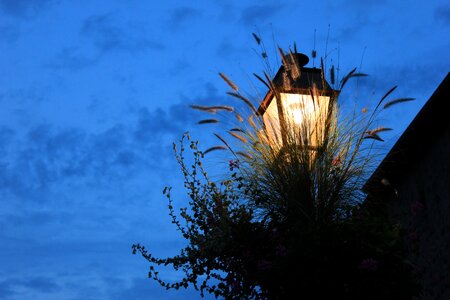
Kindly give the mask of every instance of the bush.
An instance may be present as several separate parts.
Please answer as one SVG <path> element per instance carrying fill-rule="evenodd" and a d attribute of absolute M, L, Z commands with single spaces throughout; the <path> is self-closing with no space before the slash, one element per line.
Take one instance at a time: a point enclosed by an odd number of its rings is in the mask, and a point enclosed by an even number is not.
<path fill-rule="evenodd" d="M 285 121 L 283 139 L 275 136 L 251 103 L 224 74 L 220 74 L 233 90 L 230 95 L 243 101 L 250 111 L 248 119 L 238 115 L 239 125 L 228 132 L 238 141 L 238 146 L 231 146 L 222 136 L 215 134 L 222 144 L 202 152 L 188 134 L 184 134 L 178 146 L 174 146 L 175 155 L 184 176 L 184 185 L 188 192 L 189 204 L 178 213 L 173 206 L 170 187 L 163 190 L 169 201 L 169 213 L 182 236 L 188 241 L 188 245 L 176 256 L 164 259 L 154 257 L 140 244 L 132 245 L 133 253 L 139 253 L 151 263 L 149 276 L 167 289 L 194 287 L 203 296 L 205 292 L 227 299 L 284 299 L 295 298 L 318 299 L 334 298 L 341 299 L 411 299 L 419 290 L 412 274 L 413 267 L 407 262 L 402 228 L 361 207 L 364 196 L 360 189 L 370 169 L 371 147 L 364 144 L 368 139 L 381 140 L 378 133 L 390 129 L 382 127 L 371 129 L 382 103 L 395 89 L 388 90 L 371 113 L 347 118 L 338 117 L 337 100 L 332 96 L 326 115 L 319 118 L 303 120 L 301 126 Z M 229 150 L 232 156 L 229 164 L 230 170 L 225 180 L 214 182 L 210 180 L 202 164 L 203 155 L 215 150 Z M 171 267 L 185 273 L 180 282 L 165 282 L 154 265 Z M 192 107 L 212 114 L 220 111 L 236 113 L 235 109 L 228 106 Z M 314 131 L 316 148 L 306 147 L 305 136 Z M 194 159 L 192 166 L 188 166 L 185 160 L 187 143 Z M 365 75 L 353 71 L 341 80 L 341 89 L 350 78 Z M 266 85 L 277 95 L 275 84 L 265 81 Z M 282 56 L 286 71 L 292 70 L 287 61 L 286 56 Z M 217 119 L 205 119 L 200 124 L 217 123 Z M 397 99 L 386 103 L 385 108 L 402 101 Z M 318 98 L 318 90 L 313 88 L 310 96 Z M 291 64 L 295 56 L 290 52 Z"/>

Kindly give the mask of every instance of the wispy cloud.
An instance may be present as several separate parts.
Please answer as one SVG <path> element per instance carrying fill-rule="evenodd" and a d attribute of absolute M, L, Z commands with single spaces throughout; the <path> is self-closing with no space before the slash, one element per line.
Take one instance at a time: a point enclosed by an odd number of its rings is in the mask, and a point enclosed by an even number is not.
<path fill-rule="evenodd" d="M 61 50 L 53 60 L 43 66 L 52 69 L 65 69 L 69 70 L 74 71 L 86 68 L 94 65 L 98 62 L 101 57 L 101 53 L 84 53 L 80 47 L 66 47 Z"/>
<path fill-rule="evenodd" d="M 60 129 L 46 124 L 42 124 L 29 130 L 23 139 L 15 136 L 12 128 L 4 127 L 0 129 L 0 137 L 5 137 L 0 144 L 0 151 L 6 153 L 0 161 L 0 188 L 3 193 L 10 193 L 22 199 L 33 199 L 49 189 L 54 185 L 61 185 L 67 182 L 74 184 L 82 184 L 88 182 L 109 183 L 128 178 L 143 168 L 149 168 L 156 172 L 164 157 L 170 157 L 170 141 L 182 133 L 187 122 L 192 122 L 192 114 L 186 104 L 174 104 L 167 110 L 157 109 L 152 111 L 143 107 L 137 110 L 134 122 L 126 125 L 118 123 L 98 133 L 92 133 L 79 128 L 66 128 Z"/>
<path fill-rule="evenodd" d="M 167 290 L 161 287 L 158 283 L 145 278 L 134 278 L 129 286 L 125 287 L 121 290 L 112 295 L 112 299 L 143 299 L 148 298 L 150 294 L 152 299 L 165 300 L 188 299 L 195 299 L 199 298 L 199 292 L 192 289 L 186 290 L 182 289 L 178 290 Z M 207 295 L 204 299 L 213 299 L 212 296 Z"/>
<path fill-rule="evenodd" d="M 82 46 L 70 46 L 62 48 L 52 60 L 44 66 L 53 69 L 65 69 L 75 71 L 96 65 L 100 61 L 108 54 L 115 53 L 125 53 L 131 55 L 153 51 L 160 51 L 165 49 L 165 45 L 154 38 L 150 38 L 151 34 L 131 22 L 126 23 L 116 18 L 114 14 L 101 14 L 88 17 L 82 24 L 79 33 Z"/>
<path fill-rule="evenodd" d="M 31 277 L 27 279 L 7 279 L 0 282 L 0 298 L 4 299 L 8 299 L 12 296 L 19 295 L 24 289 L 28 292 L 41 293 L 53 293 L 58 291 L 62 288 L 54 282 L 54 279 L 46 277 Z"/>
<path fill-rule="evenodd" d="M 20 35 L 20 31 L 18 27 L 17 26 L 7 25 L 1 25 L 0 28 L 0 42 L 12 43 L 16 41 L 19 37 Z"/>
<path fill-rule="evenodd" d="M 23 104 L 36 103 L 42 102 L 46 100 L 51 89 L 51 87 L 47 85 L 48 86 L 30 86 L 19 88 L 9 89 L 4 92 L 0 92 L 0 101 L 7 101 L 11 102 L 13 101 L 17 103 Z"/>
<path fill-rule="evenodd" d="M 343 4 L 341 3 L 336 2 L 335 4 L 341 8 L 344 7 L 351 9 L 360 9 L 367 10 L 367 8 L 376 6 L 383 7 L 386 5 L 386 0 L 367 0 L 363 1 L 357 0 L 345 0 Z"/>
<path fill-rule="evenodd" d="M 360 38 L 360 35 L 364 33 L 367 29 L 374 26 L 378 24 L 378 22 L 374 22 L 370 17 L 364 14 L 358 14 L 353 20 L 353 21 L 348 24 L 346 24 L 340 28 L 338 30 L 336 38 L 338 40 L 342 40 L 347 41 L 354 40 Z"/>
<path fill-rule="evenodd" d="M 26 18 L 34 17 L 38 13 L 44 9 L 45 9 L 51 4 L 57 2 L 56 0 L 0 0 L 0 10 L 4 13 L 13 17 Z"/>
<path fill-rule="evenodd" d="M 149 50 L 162 50 L 166 47 L 161 43 L 143 36 L 136 35 L 136 30 L 133 30 L 133 26 L 128 27 L 119 25 L 119 21 L 114 18 L 112 14 L 105 14 L 101 15 L 95 15 L 90 17 L 85 20 L 81 28 L 80 33 L 83 36 L 91 40 L 101 53 L 104 53 L 114 51 L 125 51 L 133 53 L 146 51 Z"/>
<path fill-rule="evenodd" d="M 270 22 L 271 18 L 273 17 L 281 10 L 282 6 L 281 4 L 277 5 L 268 5 L 255 5 L 249 6 L 243 9 L 240 18 L 240 22 L 248 26 L 252 26 L 257 25 L 262 23 L 266 23 Z"/>
<path fill-rule="evenodd" d="M 202 15 L 201 11 L 198 10 L 191 7 L 179 7 L 169 12 L 169 17 L 167 21 L 167 25 L 169 29 L 176 30 L 180 29 L 184 26 L 188 26 L 189 22 L 190 22 L 195 19 L 201 17 Z"/>
<path fill-rule="evenodd" d="M 192 66 L 187 60 L 186 58 L 182 58 L 184 59 L 179 59 L 175 60 L 169 70 L 171 74 L 172 74 L 175 76 L 179 76 L 182 74 L 186 74 L 187 72 Z"/>
<path fill-rule="evenodd" d="M 241 53 L 245 53 L 245 49 L 239 45 L 234 41 L 233 37 L 223 38 L 222 40 L 218 45 L 216 51 L 220 58 L 221 57 L 231 57 L 237 54 Z"/>
<path fill-rule="evenodd" d="M 442 5 L 438 7 L 437 7 L 435 11 L 435 17 L 440 21 L 447 25 L 450 25 L 450 5 Z"/>

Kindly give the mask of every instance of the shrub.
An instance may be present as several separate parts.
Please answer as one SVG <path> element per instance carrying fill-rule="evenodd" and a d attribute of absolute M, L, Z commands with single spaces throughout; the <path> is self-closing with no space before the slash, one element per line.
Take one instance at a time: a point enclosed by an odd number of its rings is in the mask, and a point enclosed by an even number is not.
<path fill-rule="evenodd" d="M 189 196 L 188 206 L 177 212 L 173 206 L 170 187 L 163 190 L 169 201 L 169 212 L 173 223 L 188 242 L 186 247 L 176 256 L 163 259 L 155 257 L 139 244 L 132 245 L 133 253 L 139 253 L 151 263 L 149 276 L 167 289 L 193 287 L 203 296 L 205 292 L 227 299 L 286 299 L 290 298 L 323 299 L 327 297 L 341 299 L 410 299 L 419 290 L 412 275 L 412 266 L 407 262 L 402 228 L 360 207 L 364 196 L 360 190 L 371 167 L 371 146 L 365 143 L 369 140 L 381 140 L 379 133 L 391 129 L 382 127 L 371 128 L 380 110 L 410 98 L 392 100 L 381 106 L 396 87 L 388 91 L 370 113 L 356 114 L 346 119 L 338 114 L 337 94 L 333 94 L 326 114 L 318 118 L 304 119 L 300 125 L 287 121 L 281 125 L 283 137 L 277 136 L 249 99 L 238 92 L 238 88 L 225 74 L 220 74 L 233 91 L 228 94 L 244 103 L 249 111 L 248 116 L 237 115 L 238 126 L 227 131 L 236 143 L 229 143 L 221 135 L 214 133 L 221 143 L 202 152 L 187 133 L 183 135 L 178 146 L 174 146 L 175 155 L 184 176 L 184 184 Z M 204 155 L 217 150 L 228 150 L 231 156 L 227 178 L 217 183 L 210 180 L 202 164 Z M 179 282 L 165 282 L 154 265 L 171 267 L 185 273 Z M 236 113 L 235 108 L 228 106 L 194 106 L 192 108 L 209 113 Z M 285 68 L 293 76 L 302 76 L 289 62 L 287 57 L 294 61 L 296 52 L 286 55 L 280 50 Z M 280 94 L 276 86 L 265 73 L 265 80 L 258 76 L 276 96 Z M 341 80 L 341 88 L 353 77 L 365 76 L 354 69 Z M 193 156 L 194 161 L 191 167 L 185 163 L 186 143 Z M 199 124 L 219 123 L 219 119 L 204 119 Z M 319 98 L 318 90 L 312 87 L 310 96 Z"/>

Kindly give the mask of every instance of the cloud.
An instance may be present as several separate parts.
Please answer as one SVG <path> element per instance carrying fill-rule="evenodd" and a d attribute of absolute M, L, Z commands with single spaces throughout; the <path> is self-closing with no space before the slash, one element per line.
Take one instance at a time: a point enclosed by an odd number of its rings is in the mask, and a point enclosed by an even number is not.
<path fill-rule="evenodd" d="M 173 10 L 169 13 L 169 18 L 167 22 L 168 27 L 173 30 L 175 30 L 179 29 L 184 26 L 185 26 L 191 21 L 196 18 L 199 18 L 202 14 L 200 11 L 195 9 L 191 7 L 181 7 Z"/>
<path fill-rule="evenodd" d="M 0 41 L 3 41 L 7 43 L 13 43 L 19 38 L 20 34 L 20 32 L 17 26 L 3 25 L 1 25 L 0 28 Z"/>
<path fill-rule="evenodd" d="M 434 12 L 436 19 L 447 25 L 450 25 L 450 6 L 446 5 L 441 5 L 435 9 L 435 14 Z"/>
<path fill-rule="evenodd" d="M 87 54 L 83 54 L 80 47 L 67 47 L 62 49 L 52 61 L 43 66 L 46 67 L 57 70 L 60 69 L 65 69 L 75 71 L 89 67 L 95 65 L 99 61 L 101 57 L 101 53 Z"/>
<path fill-rule="evenodd" d="M 80 35 L 83 39 L 88 41 L 88 43 L 82 42 L 83 47 L 77 46 L 71 46 L 62 48 L 52 60 L 43 66 L 55 70 L 64 69 L 75 71 L 96 65 L 106 55 L 112 53 L 122 53 L 135 54 L 150 51 L 160 51 L 166 49 L 163 44 L 153 39 L 148 38 L 148 33 L 143 31 L 141 27 L 130 23 L 123 24 L 115 18 L 113 14 L 103 14 L 91 16 L 85 19 L 80 29 Z"/>
<path fill-rule="evenodd" d="M 343 2 L 345 3 L 339 5 L 339 2 L 334 3 L 337 5 L 336 8 L 340 8 L 345 7 L 347 8 L 361 10 L 359 9 L 366 10 L 371 7 L 379 6 L 380 7 L 384 7 L 386 4 L 386 0 L 366 0 L 362 1 L 358 0 L 347 0 Z"/>
<path fill-rule="evenodd" d="M 360 34 L 364 34 L 364 32 L 368 30 L 368 28 L 379 23 L 372 21 L 370 17 L 363 15 L 358 14 L 351 23 L 345 25 L 339 29 L 337 33 L 336 40 L 343 40 L 348 41 L 358 39 Z"/>
<path fill-rule="evenodd" d="M 240 22 L 247 26 L 251 26 L 270 22 L 271 18 L 273 17 L 281 10 L 282 6 L 280 5 L 254 5 L 244 8 L 240 17 Z"/>
<path fill-rule="evenodd" d="M 235 42 L 233 37 L 223 38 L 222 40 L 217 47 L 216 53 L 220 56 L 218 57 L 228 58 L 233 56 L 233 55 L 245 53 L 247 51 L 242 47 L 241 47 Z"/>
<path fill-rule="evenodd" d="M 52 88 L 47 85 L 43 86 L 33 86 L 8 90 L 7 92 L 0 93 L 0 101 L 5 100 L 10 101 L 8 102 L 14 101 L 17 103 L 26 104 L 32 102 L 37 103 L 42 102 L 48 99 L 48 94 L 51 89 Z"/>
<path fill-rule="evenodd" d="M 192 288 L 188 289 L 172 290 L 167 290 L 161 286 L 156 282 L 147 278 L 134 278 L 129 286 L 121 290 L 116 292 L 112 295 L 111 299 L 145 299 L 150 298 L 156 300 L 196 299 L 200 296 L 198 291 L 196 291 Z M 203 299 L 213 299 L 213 297 L 208 295 Z"/>
<path fill-rule="evenodd" d="M 0 138 L 4 137 L 0 145 L 0 151 L 4 154 L 0 160 L 0 187 L 1 193 L 8 193 L 24 199 L 33 199 L 41 197 L 55 185 L 61 186 L 66 183 L 82 185 L 87 183 L 108 184 L 128 179 L 144 169 L 149 169 L 155 172 L 162 171 L 164 159 L 170 156 L 170 143 L 185 131 L 185 124 L 193 122 L 194 114 L 185 103 L 180 103 L 170 106 L 166 111 L 159 108 L 152 111 L 145 107 L 141 107 L 133 113 L 134 119 L 130 124 L 118 123 L 97 133 L 89 132 L 80 128 L 59 128 L 44 123 L 30 129 L 23 138 L 16 137 L 12 129 L 7 127 L 0 128 Z"/>
<path fill-rule="evenodd" d="M 52 293 L 57 291 L 61 288 L 52 279 L 45 277 L 32 277 L 32 278 L 24 280 L 21 283 L 22 286 L 42 293 Z"/>
<path fill-rule="evenodd" d="M 14 289 L 15 280 L 7 279 L 9 280 L 6 280 L 0 281 L 0 298 L 3 299 L 7 299 L 15 294 Z"/>
<path fill-rule="evenodd" d="M 235 22 L 236 16 L 236 9 L 233 4 L 232 2 L 228 2 L 219 0 L 214 0 L 213 2 L 218 6 L 219 16 L 219 20 L 222 22 L 228 23 L 231 21 Z"/>
<path fill-rule="evenodd" d="M 172 65 L 169 70 L 171 75 L 174 76 L 179 76 L 182 74 L 186 74 L 187 72 L 192 66 L 186 58 L 182 59 L 177 59 Z"/>
<path fill-rule="evenodd" d="M 86 19 L 81 27 L 80 34 L 85 37 L 91 40 L 96 48 L 102 53 L 105 53 L 113 51 L 124 51 L 133 53 L 142 52 L 149 50 L 162 50 L 166 47 L 159 42 L 150 39 L 142 36 L 136 35 L 136 28 L 132 28 L 134 26 L 124 27 L 119 26 L 119 22 L 110 14 L 105 14 L 101 15 L 92 16 Z"/>
<path fill-rule="evenodd" d="M 0 299 L 8 299 L 9 297 L 17 295 L 23 293 L 24 288 L 29 293 L 53 293 L 58 291 L 62 288 L 54 282 L 54 280 L 48 277 L 33 277 L 26 279 L 22 279 L 12 278 L 4 280 L 0 282 Z"/>
<path fill-rule="evenodd" d="M 3 156 L 6 154 L 8 147 L 15 136 L 15 131 L 12 129 L 5 126 L 1 126 L 0 129 L 0 155 Z"/>
<path fill-rule="evenodd" d="M 0 10 L 4 13 L 11 16 L 21 18 L 27 18 L 34 17 L 36 14 L 45 9 L 51 4 L 57 1 L 53 0 L 0 0 Z"/>

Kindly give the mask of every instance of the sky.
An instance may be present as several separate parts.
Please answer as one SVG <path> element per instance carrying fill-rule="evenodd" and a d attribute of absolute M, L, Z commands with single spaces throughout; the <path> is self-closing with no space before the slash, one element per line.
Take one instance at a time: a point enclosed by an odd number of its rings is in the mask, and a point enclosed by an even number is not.
<path fill-rule="evenodd" d="M 372 104 L 394 85 L 398 85 L 395 97 L 413 97 L 417 100 L 391 110 L 381 117 L 383 124 L 395 129 L 384 136 L 386 151 L 395 142 L 450 70 L 450 4 L 445 0 L 419 0 L 249 1 L 211 1 L 63 0 L 0 0 L 0 299 L 198 299 L 194 290 L 168 292 L 146 277 L 149 265 L 142 257 L 131 255 L 131 245 L 139 241 L 158 256 L 174 255 L 185 243 L 170 222 L 166 200 L 161 193 L 164 186 L 172 184 L 177 206 L 187 203 L 179 172 L 171 148 L 186 130 L 206 148 L 215 144 L 210 131 L 195 124 L 200 116 L 187 107 L 191 104 L 211 105 L 233 103 L 225 94 L 228 88 L 217 74 L 223 72 L 251 95 L 262 88 L 250 75 L 262 72 L 261 53 L 252 36 L 253 31 L 263 39 L 270 61 L 276 70 L 280 64 L 274 46 L 286 48 L 295 42 L 299 51 L 309 55 L 314 48 L 319 56 L 326 56 L 328 65 L 337 64 L 342 75 L 355 67 L 370 76 L 348 86 L 340 101 L 343 107 L 363 107 Z M 210 168 L 220 170 L 225 162 L 218 158 L 209 160 Z M 166 280 L 175 280 L 180 276 L 169 269 L 162 274 Z"/>

